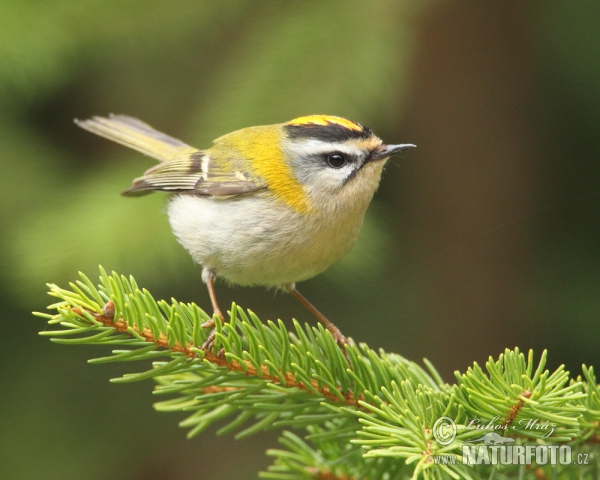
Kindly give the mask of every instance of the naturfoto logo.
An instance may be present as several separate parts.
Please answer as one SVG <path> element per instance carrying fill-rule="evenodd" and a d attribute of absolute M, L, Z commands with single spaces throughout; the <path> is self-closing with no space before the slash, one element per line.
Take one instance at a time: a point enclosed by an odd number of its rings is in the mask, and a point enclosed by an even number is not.
<path fill-rule="evenodd" d="M 478 419 L 472 419 L 463 428 L 469 430 L 481 430 L 482 436 L 466 442 L 462 445 L 461 457 L 454 454 L 435 455 L 434 460 L 436 464 L 442 464 L 453 465 L 459 462 L 466 465 L 531 465 L 535 463 L 539 465 L 567 465 L 572 463 L 581 464 L 588 464 L 588 454 L 580 454 L 573 460 L 571 446 L 565 445 L 520 445 L 516 443 L 516 439 L 505 435 L 510 430 L 534 430 L 543 432 L 542 438 L 547 439 L 557 430 L 557 424 L 550 422 L 543 422 L 537 419 L 522 420 L 514 425 L 509 426 L 505 423 L 501 423 L 499 416 L 487 421 L 482 421 Z M 443 447 L 450 445 L 455 440 L 458 430 L 454 421 L 448 417 L 441 417 L 435 422 L 432 433 L 437 443 Z"/>
<path fill-rule="evenodd" d="M 466 427 L 467 429 L 489 431 L 507 431 L 516 430 L 543 431 L 542 439 L 547 439 L 553 435 L 557 427 L 557 424 L 547 421 L 541 421 L 538 419 L 522 419 L 509 425 L 505 423 L 502 423 L 499 416 L 495 416 L 494 418 L 486 422 L 476 418 L 470 420 Z"/>

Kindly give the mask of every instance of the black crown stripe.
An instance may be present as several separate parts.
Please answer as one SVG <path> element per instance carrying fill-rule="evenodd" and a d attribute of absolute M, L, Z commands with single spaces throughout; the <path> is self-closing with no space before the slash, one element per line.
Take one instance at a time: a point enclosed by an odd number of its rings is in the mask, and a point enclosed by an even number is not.
<path fill-rule="evenodd" d="M 331 123 L 324 125 L 307 123 L 298 125 L 290 124 L 283 125 L 290 139 L 295 139 L 310 138 L 330 142 L 351 140 L 352 139 L 367 139 L 374 135 L 368 127 L 358 124 L 359 129 L 351 129 L 339 124 Z"/>

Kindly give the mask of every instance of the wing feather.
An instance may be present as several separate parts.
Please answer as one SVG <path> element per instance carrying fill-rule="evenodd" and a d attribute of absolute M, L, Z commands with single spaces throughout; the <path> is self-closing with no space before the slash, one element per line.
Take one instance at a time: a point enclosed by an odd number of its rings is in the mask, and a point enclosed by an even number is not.
<path fill-rule="evenodd" d="M 143 176 L 134 180 L 132 186 L 122 193 L 128 196 L 137 196 L 147 194 L 153 191 L 184 192 L 200 195 L 223 196 L 240 195 L 267 188 L 264 181 L 244 171 L 245 162 L 228 163 L 231 171 L 215 164 L 210 155 L 159 131 L 149 125 L 133 117 L 122 115 L 113 115 L 109 117 L 95 116 L 84 121 L 74 120 L 79 127 L 150 156 L 162 162 L 146 171 Z"/>
<path fill-rule="evenodd" d="M 122 194 L 129 196 L 137 196 L 156 191 L 164 191 L 184 193 L 185 192 L 200 195 L 224 196 L 240 195 L 267 188 L 262 180 L 257 178 L 250 178 L 248 174 L 237 170 L 225 173 L 218 170 L 209 155 L 200 150 L 193 154 L 180 157 L 157 165 L 146 171 L 143 176 L 135 179 L 131 187 Z"/>
<path fill-rule="evenodd" d="M 80 127 L 93 133 L 138 151 L 161 161 L 167 161 L 179 156 L 197 151 L 199 150 L 175 138 L 158 131 L 147 124 L 135 118 L 123 115 L 113 115 L 109 117 L 95 116 L 89 119 L 80 121 L 76 119 L 75 123 Z"/>

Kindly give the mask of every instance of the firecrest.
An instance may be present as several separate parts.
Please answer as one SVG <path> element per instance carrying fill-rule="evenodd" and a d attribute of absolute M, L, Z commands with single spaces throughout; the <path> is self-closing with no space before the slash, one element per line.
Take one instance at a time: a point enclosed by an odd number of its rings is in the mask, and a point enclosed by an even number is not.
<path fill-rule="evenodd" d="M 380 181 L 387 158 L 415 145 L 408 144 L 386 145 L 364 125 L 341 117 L 322 115 L 303 116 L 285 123 L 245 128 L 217 138 L 209 149 L 200 150 L 156 130 L 147 124 L 129 116 L 115 115 L 74 122 L 80 127 L 157 159 L 161 162 L 133 181 L 132 187 L 122 193 L 127 196 L 139 196 L 155 191 L 165 191 L 173 194 L 168 205 L 168 215 L 172 230 L 181 244 L 203 268 L 202 277 L 207 286 L 215 314 L 224 320 L 216 299 L 214 280 L 219 277 L 233 284 L 275 287 L 291 293 L 323 323 L 342 346 L 348 341 L 339 330 L 297 291 L 295 284 L 321 273 L 344 256 L 354 244 L 360 230 L 366 210 Z M 202 348 L 212 348 L 214 330 Z M 212 320 L 205 327 L 215 326 Z"/>

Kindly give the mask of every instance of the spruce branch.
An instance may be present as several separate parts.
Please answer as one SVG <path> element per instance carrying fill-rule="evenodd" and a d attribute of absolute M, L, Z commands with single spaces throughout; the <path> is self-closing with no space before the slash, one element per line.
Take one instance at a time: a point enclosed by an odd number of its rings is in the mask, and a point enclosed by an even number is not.
<path fill-rule="evenodd" d="M 252 313 L 232 304 L 229 322 L 224 324 L 215 315 L 216 333 L 213 349 L 204 352 L 200 347 L 210 332 L 200 326 L 210 318 L 198 305 L 155 300 L 147 290 L 139 288 L 134 280 L 100 269 L 100 284 L 96 287 L 84 274 L 67 289 L 49 284 L 50 294 L 59 300 L 49 307 L 54 313 L 37 313 L 57 329 L 40 333 L 61 344 L 109 344 L 113 349 L 111 355 L 93 360 L 89 363 L 151 361 L 151 367 L 111 380 L 120 383 L 154 379 L 157 411 L 183 411 L 189 414 L 179 425 L 189 429 L 189 438 L 199 433 L 215 422 L 222 424 L 217 434 L 234 433 L 238 439 L 269 429 L 288 427 L 279 440 L 284 448 L 266 452 L 275 459 L 262 478 L 291 479 L 467 478 L 507 478 L 519 471 L 526 478 L 546 478 L 560 474 L 591 478 L 599 472 L 597 446 L 600 436 L 600 394 L 593 368 L 583 367 L 583 375 L 572 380 L 562 366 L 552 373 L 545 369 L 546 351 L 536 365 L 532 351 L 526 356 L 517 349 L 505 351 L 497 360 L 490 358 L 483 369 L 476 363 L 463 374 L 456 373 L 457 384 L 446 384 L 427 360 L 424 368 L 396 354 L 373 350 L 364 344 L 347 346 L 348 361 L 327 329 L 293 324 L 292 332 L 280 321 L 263 323 Z M 483 418 L 494 424 L 501 436 L 509 437 L 520 444 L 566 444 L 591 457 L 593 463 L 555 467 L 535 465 L 528 469 L 510 465 L 473 467 L 462 463 L 463 447 L 477 441 L 485 432 L 478 423 Z M 434 429 L 439 418 L 449 418 L 456 427 L 456 437 L 447 445 L 437 441 Z M 452 455 L 459 461 L 445 464 L 436 461 L 442 455 Z"/>

